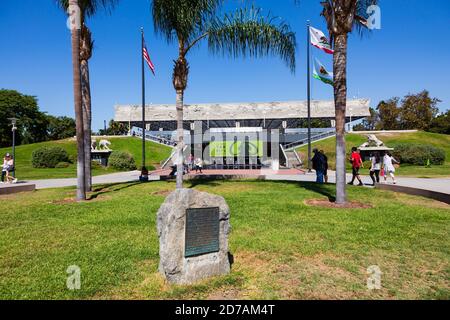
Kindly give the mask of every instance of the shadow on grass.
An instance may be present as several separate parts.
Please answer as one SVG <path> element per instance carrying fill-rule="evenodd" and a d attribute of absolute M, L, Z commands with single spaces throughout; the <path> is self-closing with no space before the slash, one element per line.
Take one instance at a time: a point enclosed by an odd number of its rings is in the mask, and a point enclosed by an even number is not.
<path fill-rule="evenodd" d="M 327 197 L 330 202 L 334 202 L 336 201 L 334 185 L 330 184 L 320 184 L 313 182 L 284 181 L 268 180 L 227 180 L 234 183 L 265 183 L 263 182 L 278 184 L 287 184 L 294 185 L 300 188 L 302 188 Z M 215 187 L 221 185 L 219 184 L 228 181 L 226 180 L 202 179 L 188 181 L 190 184 L 189 188 L 194 188 L 199 185 Z"/>
<path fill-rule="evenodd" d="M 97 187 L 93 189 L 93 192 L 87 200 L 89 201 L 92 200 L 96 199 L 101 195 L 117 192 L 134 186 L 140 184 L 142 184 L 142 182 L 134 182 L 130 183 L 122 183 L 108 184 Z"/>
<path fill-rule="evenodd" d="M 190 184 L 189 189 L 192 189 L 200 185 L 201 186 L 205 186 L 216 187 L 220 185 L 220 183 L 216 182 L 219 180 L 209 179 L 194 179 L 187 182 Z"/>
<path fill-rule="evenodd" d="M 271 183 L 284 184 L 284 185 L 289 184 L 314 192 L 327 197 L 331 203 L 336 201 L 335 193 L 335 189 L 333 184 L 321 184 L 313 182 L 297 181 L 282 181 L 268 180 L 264 180 Z M 260 181 L 254 181 L 257 182 L 262 182 Z"/>

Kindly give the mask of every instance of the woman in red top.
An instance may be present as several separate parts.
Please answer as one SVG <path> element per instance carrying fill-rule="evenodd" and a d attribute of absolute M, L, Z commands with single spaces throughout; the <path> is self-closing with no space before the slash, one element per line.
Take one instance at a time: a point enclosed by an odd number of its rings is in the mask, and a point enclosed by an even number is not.
<path fill-rule="evenodd" d="M 353 147 L 351 156 L 349 160 L 352 164 L 352 179 L 349 185 L 353 185 L 355 178 L 357 178 L 359 182 L 358 186 L 362 186 L 365 184 L 363 184 L 361 179 L 359 173 L 360 168 L 363 167 L 363 162 L 361 157 L 359 153 L 358 152 L 356 147 Z"/>

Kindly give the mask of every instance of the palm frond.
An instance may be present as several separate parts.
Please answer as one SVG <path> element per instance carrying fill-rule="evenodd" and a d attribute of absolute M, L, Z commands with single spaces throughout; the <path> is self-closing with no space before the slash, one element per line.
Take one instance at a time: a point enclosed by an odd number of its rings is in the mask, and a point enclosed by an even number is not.
<path fill-rule="evenodd" d="M 283 21 L 269 15 L 265 16 L 261 16 L 261 10 L 253 7 L 249 9 L 238 9 L 234 14 L 226 15 L 221 19 L 214 19 L 207 28 L 208 46 L 210 51 L 216 54 L 220 53 L 230 55 L 234 57 L 241 56 L 246 57 L 247 55 L 252 57 L 267 56 L 278 56 L 285 61 L 293 73 L 295 70 L 295 62 L 296 40 L 295 33 L 291 31 L 289 25 Z"/>
<path fill-rule="evenodd" d="M 151 7 L 155 31 L 165 37 L 168 42 L 176 40 L 181 40 L 188 42 L 199 35 L 200 30 L 204 29 L 205 24 L 213 17 L 215 12 L 222 6 L 224 0 L 152 0 Z"/>
<path fill-rule="evenodd" d="M 120 0 L 78 0 L 79 4 L 82 14 L 86 17 L 91 17 L 96 14 L 99 10 L 103 10 L 109 13 L 113 10 Z M 67 11 L 69 4 L 69 0 L 55 0 L 57 4 L 62 10 Z"/>

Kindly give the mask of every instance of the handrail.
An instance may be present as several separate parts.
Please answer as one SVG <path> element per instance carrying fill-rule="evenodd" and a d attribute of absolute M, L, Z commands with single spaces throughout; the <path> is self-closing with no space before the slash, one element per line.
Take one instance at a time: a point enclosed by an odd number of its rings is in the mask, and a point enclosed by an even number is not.
<path fill-rule="evenodd" d="M 162 168 L 164 168 L 167 164 L 174 156 L 177 153 L 177 149 L 174 149 L 169 157 L 166 159 L 161 167 Z M 186 150 L 188 146 L 184 146 L 183 151 L 182 149 L 183 154 Z"/>
<path fill-rule="evenodd" d="M 285 156 L 286 162 L 286 167 L 289 168 L 289 160 L 286 154 L 284 147 L 283 148 L 282 144 L 280 144 L 280 147 L 282 151 L 284 158 Z"/>
<path fill-rule="evenodd" d="M 300 166 L 303 166 L 303 162 L 295 149 L 291 150 L 295 153 L 294 154 L 299 162 Z"/>
<path fill-rule="evenodd" d="M 173 157 L 177 151 L 178 150 L 174 149 L 170 156 L 165 160 L 161 167 L 163 169 L 167 164 Z"/>

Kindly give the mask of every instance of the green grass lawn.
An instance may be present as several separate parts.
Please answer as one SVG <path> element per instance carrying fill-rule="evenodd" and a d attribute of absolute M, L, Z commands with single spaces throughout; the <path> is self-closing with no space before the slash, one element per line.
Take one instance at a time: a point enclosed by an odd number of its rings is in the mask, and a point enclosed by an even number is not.
<path fill-rule="evenodd" d="M 267 182 L 250 181 L 208 182 L 185 185 L 224 196 L 230 206 L 232 230 L 230 237 L 230 248 L 235 260 L 231 274 L 207 280 L 191 286 L 168 285 L 158 273 L 158 239 L 156 229 L 156 213 L 168 192 L 174 189 L 174 182 L 161 182 L 142 184 L 120 184 L 97 187 L 90 201 L 78 204 L 71 201 L 74 196 L 74 188 L 46 190 L 1 197 L 2 209 L 0 224 L 0 299 L 309 299 L 450 299 L 450 206 L 428 199 L 365 188 L 349 187 L 349 198 L 373 205 L 371 209 L 339 209 L 311 207 L 305 204 L 306 199 L 325 199 L 334 193 L 333 185 L 320 186 L 307 183 Z M 71 291 L 66 288 L 67 268 L 74 264 L 81 268 L 81 291 Z M 381 290 L 367 290 L 367 267 L 377 265 L 382 270 Z"/>
<path fill-rule="evenodd" d="M 421 166 L 402 164 L 396 173 L 401 176 L 430 177 L 444 176 L 445 177 L 450 176 L 450 135 L 439 134 L 424 132 L 415 132 L 413 133 L 391 133 L 377 134 L 375 135 L 388 146 L 399 143 L 404 143 L 425 144 L 438 147 L 446 151 L 446 161 L 444 165 L 433 165 L 429 168 Z M 324 150 L 329 159 L 330 168 L 334 170 L 335 166 L 335 137 L 328 139 L 313 143 L 313 147 Z M 346 135 L 346 148 L 349 155 L 353 146 L 357 147 L 368 140 L 365 134 L 352 133 Z M 297 150 L 303 159 L 306 159 L 307 145 L 301 147 Z M 362 174 L 369 174 L 370 164 L 368 160 L 365 164 L 365 169 L 362 169 Z M 351 167 L 349 162 L 347 166 L 350 171 Z"/>
<path fill-rule="evenodd" d="M 17 175 L 20 180 L 47 179 L 56 178 L 67 178 L 76 177 L 76 163 L 72 164 L 67 168 L 53 168 L 49 169 L 33 168 L 31 162 L 32 152 L 42 146 L 60 146 L 65 149 L 72 158 L 76 160 L 76 142 L 72 139 L 65 139 L 67 140 L 54 141 L 20 146 L 16 147 L 16 163 Z M 142 158 L 142 141 L 134 137 L 126 137 L 122 138 L 107 138 L 112 144 L 111 149 L 119 151 L 127 151 L 133 155 L 138 168 L 141 168 Z M 146 142 L 146 147 L 147 165 L 149 164 L 156 167 L 170 155 L 172 149 L 162 145 L 150 142 Z M 99 175 L 113 173 L 117 171 L 112 168 L 93 168 L 93 175 Z M 8 152 L 12 153 L 11 148 L 1 148 L 0 155 L 3 155 Z"/>

